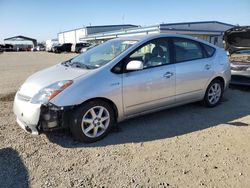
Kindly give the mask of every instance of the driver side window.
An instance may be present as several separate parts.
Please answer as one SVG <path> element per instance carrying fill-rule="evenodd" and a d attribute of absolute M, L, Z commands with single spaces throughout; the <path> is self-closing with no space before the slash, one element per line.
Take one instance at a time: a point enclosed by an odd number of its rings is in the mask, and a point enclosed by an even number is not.
<path fill-rule="evenodd" d="M 171 63 L 170 62 L 170 53 L 168 41 L 166 38 L 163 38 L 159 39 L 153 40 L 146 44 L 141 47 L 129 56 L 129 61 L 136 60 L 142 61 L 144 69 L 163 65 Z"/>

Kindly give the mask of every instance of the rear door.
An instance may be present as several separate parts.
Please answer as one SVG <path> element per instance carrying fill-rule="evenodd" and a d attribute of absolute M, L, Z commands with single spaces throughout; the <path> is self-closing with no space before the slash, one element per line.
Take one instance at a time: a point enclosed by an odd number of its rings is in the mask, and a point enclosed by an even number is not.
<path fill-rule="evenodd" d="M 199 42 L 193 40 L 182 38 L 173 38 L 173 44 L 175 53 L 176 71 L 176 98 L 177 102 L 181 102 L 183 100 L 191 100 L 202 97 L 207 84 L 213 74 L 213 61 L 211 58 L 207 58 L 204 50 L 202 46 Z"/>

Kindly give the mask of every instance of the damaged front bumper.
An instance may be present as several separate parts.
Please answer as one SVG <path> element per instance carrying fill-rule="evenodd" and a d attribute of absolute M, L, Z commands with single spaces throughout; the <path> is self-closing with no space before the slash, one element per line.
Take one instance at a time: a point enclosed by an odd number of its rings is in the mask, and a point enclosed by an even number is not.
<path fill-rule="evenodd" d="M 58 107 L 50 103 L 45 105 L 39 104 L 34 104 L 30 102 L 30 98 L 21 95 L 17 93 L 15 97 L 13 108 L 13 110 L 16 116 L 16 120 L 20 127 L 26 131 L 34 135 L 38 135 L 40 132 L 45 131 L 50 131 L 56 129 L 64 128 L 68 126 L 68 118 L 69 110 L 67 110 L 72 108 L 70 107 Z"/>

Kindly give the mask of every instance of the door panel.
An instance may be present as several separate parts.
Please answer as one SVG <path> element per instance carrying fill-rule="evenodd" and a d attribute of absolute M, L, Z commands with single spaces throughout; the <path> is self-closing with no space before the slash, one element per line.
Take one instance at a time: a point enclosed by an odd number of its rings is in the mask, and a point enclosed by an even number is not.
<path fill-rule="evenodd" d="M 202 97 L 203 94 L 207 83 L 210 79 L 212 75 L 212 61 L 207 59 L 199 59 L 201 60 L 186 61 L 188 62 L 178 63 L 176 65 L 176 100 L 185 100 L 197 98 Z"/>
<path fill-rule="evenodd" d="M 183 100 L 189 100 L 197 99 L 201 98 L 203 94 L 208 81 L 212 75 L 213 65 L 211 58 L 206 58 L 206 55 L 200 43 L 190 39 L 180 38 L 174 38 L 173 41 L 174 50 L 175 54 L 176 68 L 176 102 L 180 102 Z"/>
<path fill-rule="evenodd" d="M 175 67 L 174 63 L 169 65 L 161 66 L 142 70 L 133 72 L 125 73 L 123 76 L 123 101 L 125 114 L 129 116 L 138 113 L 167 105 L 174 103 L 175 95 Z"/>
<path fill-rule="evenodd" d="M 141 46 L 133 52 L 126 58 L 127 60 L 125 65 L 133 60 L 140 60 L 143 64 L 143 69 L 135 71 L 123 73 L 123 103 L 125 115 L 129 116 L 133 115 L 164 106 L 170 104 L 174 103 L 175 97 L 175 65 L 171 63 L 171 56 L 170 43 L 168 38 L 158 38 L 147 42 Z"/>

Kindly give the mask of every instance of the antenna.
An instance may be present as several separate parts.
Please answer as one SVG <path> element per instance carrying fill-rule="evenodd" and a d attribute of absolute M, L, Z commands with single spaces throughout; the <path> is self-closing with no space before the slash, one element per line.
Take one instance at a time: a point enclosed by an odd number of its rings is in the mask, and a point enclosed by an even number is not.
<path fill-rule="evenodd" d="M 124 24 L 125 16 L 124 12 L 122 15 L 122 24 Z"/>

